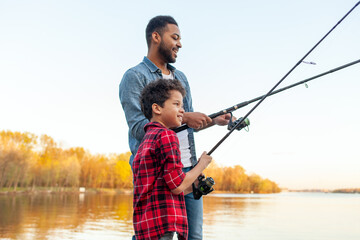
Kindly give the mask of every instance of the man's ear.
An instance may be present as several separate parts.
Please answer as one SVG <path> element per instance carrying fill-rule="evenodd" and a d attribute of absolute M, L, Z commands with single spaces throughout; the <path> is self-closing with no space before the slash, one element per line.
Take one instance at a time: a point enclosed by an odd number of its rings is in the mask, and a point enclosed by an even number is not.
<path fill-rule="evenodd" d="M 159 33 L 157 32 L 153 32 L 152 35 L 152 41 L 155 43 L 159 44 L 161 40 L 161 37 Z"/>
<path fill-rule="evenodd" d="M 152 107 L 153 114 L 158 115 L 162 114 L 161 113 L 161 109 L 162 110 L 161 106 L 155 103 L 154 104 L 153 102 Z"/>

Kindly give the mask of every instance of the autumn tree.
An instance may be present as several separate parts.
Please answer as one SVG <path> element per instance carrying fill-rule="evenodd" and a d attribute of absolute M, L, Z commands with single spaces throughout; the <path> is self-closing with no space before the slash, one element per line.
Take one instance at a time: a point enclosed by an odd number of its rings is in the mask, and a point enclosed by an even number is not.
<path fill-rule="evenodd" d="M 12 188 L 16 189 L 19 184 L 24 176 L 26 175 L 34 156 L 32 151 L 36 143 L 36 138 L 35 134 L 6 131 L 1 131 L 0 134 L 0 187 L 5 187 Z"/>
<path fill-rule="evenodd" d="M 133 184 L 132 173 L 131 168 L 129 164 L 130 152 L 119 154 L 98 154 L 94 155 L 80 147 L 66 149 L 62 149 L 50 136 L 46 135 L 37 136 L 33 134 L 7 131 L 0 131 L 0 188 L 11 188 L 16 190 L 18 186 L 25 187 L 43 187 L 52 188 L 56 187 L 61 189 L 65 187 L 108 188 L 132 188 Z M 204 172 L 206 176 L 211 176 L 215 181 L 215 189 L 221 191 L 227 191 L 241 193 L 269 193 L 280 192 L 278 185 L 268 179 L 263 179 L 258 175 L 255 174 L 247 175 L 245 169 L 239 165 L 224 167 L 220 166 L 213 161 L 210 165 Z"/>

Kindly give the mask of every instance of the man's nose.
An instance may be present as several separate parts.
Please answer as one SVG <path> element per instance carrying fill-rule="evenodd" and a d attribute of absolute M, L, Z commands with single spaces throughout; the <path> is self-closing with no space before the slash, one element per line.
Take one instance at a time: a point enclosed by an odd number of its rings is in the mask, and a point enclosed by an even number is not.
<path fill-rule="evenodd" d="M 180 41 L 177 42 L 177 47 L 180 48 L 182 48 L 182 45 Z"/>

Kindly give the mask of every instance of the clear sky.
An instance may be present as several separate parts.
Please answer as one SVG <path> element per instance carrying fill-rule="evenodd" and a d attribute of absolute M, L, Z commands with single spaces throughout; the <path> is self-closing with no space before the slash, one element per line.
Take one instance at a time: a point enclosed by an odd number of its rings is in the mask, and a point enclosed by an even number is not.
<path fill-rule="evenodd" d="M 65 148 L 76 146 L 83 147 L 93 153 L 122 153 L 128 151 L 127 126 L 118 96 L 118 86 L 124 72 L 129 68 L 138 64 L 147 53 L 144 31 L 149 19 L 157 15 L 172 15 L 177 21 L 181 31 L 183 48 L 179 52 L 177 62 L 173 65 L 187 75 L 192 91 L 195 110 L 209 114 L 264 94 L 277 82 L 356 4 L 356 0 L 252 1 L 148 1 L 143 0 L 125 1 L 69 1 L 20 1 L 0 0 L 0 129 L 50 135 Z M 310 82 L 308 87 L 300 86 L 268 98 L 249 117 L 251 122 L 250 131 L 234 132 L 212 155 L 216 162 L 224 166 L 241 165 L 250 173 L 256 173 L 277 182 L 281 187 L 296 188 L 325 188 L 360 187 L 360 156 L 359 145 L 360 125 L 359 64 Z M 302 64 L 279 86 L 282 87 L 318 74 L 360 58 L 360 7 L 357 7 L 306 60 L 316 62 L 317 65 Z M 225 127 L 215 127 L 196 134 L 197 152 L 208 151 L 228 132 Z M 253 105 L 234 112 L 236 118 L 245 115 Z"/>

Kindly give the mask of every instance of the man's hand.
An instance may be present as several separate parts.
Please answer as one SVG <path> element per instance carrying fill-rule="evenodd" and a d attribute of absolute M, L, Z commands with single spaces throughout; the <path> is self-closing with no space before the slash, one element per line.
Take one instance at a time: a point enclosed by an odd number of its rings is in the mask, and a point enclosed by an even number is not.
<path fill-rule="evenodd" d="M 204 128 L 209 124 L 212 123 L 212 119 L 205 114 L 198 112 L 185 112 L 183 116 L 183 123 L 187 124 L 190 127 L 197 130 Z"/>
<path fill-rule="evenodd" d="M 217 117 L 213 119 L 213 123 L 217 125 L 224 126 L 224 125 L 228 125 L 229 121 L 231 117 L 231 114 L 229 113 L 225 114 L 224 114 Z M 237 119 L 234 117 L 232 117 L 232 120 L 234 121 Z"/>

